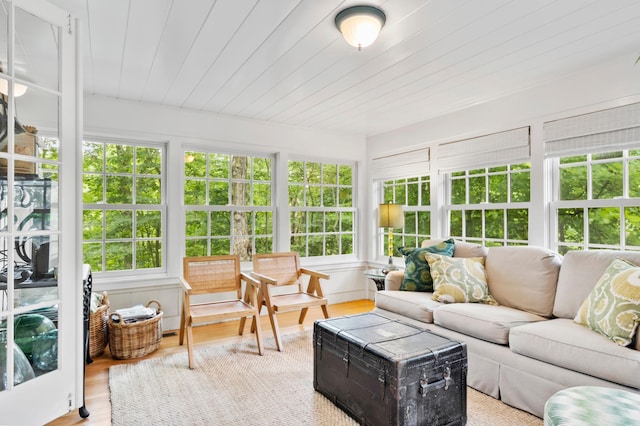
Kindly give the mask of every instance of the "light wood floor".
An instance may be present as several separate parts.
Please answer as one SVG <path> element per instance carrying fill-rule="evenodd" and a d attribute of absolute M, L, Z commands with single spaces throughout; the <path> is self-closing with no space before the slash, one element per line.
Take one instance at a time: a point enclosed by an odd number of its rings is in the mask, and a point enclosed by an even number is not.
<path fill-rule="evenodd" d="M 108 377 L 109 367 L 116 364 L 138 362 L 146 358 L 159 357 L 171 355 L 187 350 L 186 345 L 180 346 L 178 342 L 178 334 L 176 329 L 175 335 L 167 335 L 163 338 L 159 349 L 146 357 L 129 360 L 114 360 L 107 350 L 100 356 L 95 358 L 93 363 L 86 366 L 85 397 L 86 406 L 90 414 L 88 418 L 82 419 L 79 415 L 77 409 L 49 423 L 48 426 L 73 425 L 111 425 L 111 408 L 109 396 Z M 244 336 L 237 336 L 237 320 L 218 324 L 195 327 L 194 332 L 195 347 L 217 341 L 227 343 L 242 339 L 254 339 L 253 335 L 249 333 L 249 324 L 245 328 Z M 278 315 L 281 332 L 285 332 L 312 328 L 314 320 L 323 318 L 320 308 L 311 308 L 307 315 L 304 324 L 298 325 L 298 312 L 291 312 Z M 373 301 L 367 300 L 359 300 L 329 306 L 329 313 L 331 317 L 367 312 L 373 309 Z M 265 338 L 272 337 L 272 333 L 268 318 L 263 315 L 261 321 Z M 277 350 L 273 347 L 266 346 L 264 350 Z"/>

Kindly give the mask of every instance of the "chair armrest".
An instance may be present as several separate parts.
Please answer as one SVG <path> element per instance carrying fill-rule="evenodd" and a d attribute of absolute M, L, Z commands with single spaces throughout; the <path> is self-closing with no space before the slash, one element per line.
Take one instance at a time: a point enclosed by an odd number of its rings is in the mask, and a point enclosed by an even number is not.
<path fill-rule="evenodd" d="M 250 272 L 251 276 L 255 279 L 262 283 L 269 284 L 277 285 L 277 280 L 262 274 L 254 272 Z"/>
<path fill-rule="evenodd" d="M 241 272 L 241 279 L 245 281 L 247 284 L 252 286 L 256 289 L 259 289 L 261 285 L 261 282 L 255 278 L 243 272 Z"/>
<path fill-rule="evenodd" d="M 330 275 L 316 271 L 305 268 L 300 268 L 301 273 L 302 273 L 324 279 L 328 280 L 330 279 Z"/>
<path fill-rule="evenodd" d="M 404 276 L 404 271 L 400 270 L 395 270 L 397 271 L 392 271 L 388 272 L 385 278 L 385 290 L 399 290 L 401 286 Z"/>
<path fill-rule="evenodd" d="M 183 278 L 185 277 L 179 277 L 180 282 L 186 292 L 191 292 L 192 288 L 188 282 Z"/>

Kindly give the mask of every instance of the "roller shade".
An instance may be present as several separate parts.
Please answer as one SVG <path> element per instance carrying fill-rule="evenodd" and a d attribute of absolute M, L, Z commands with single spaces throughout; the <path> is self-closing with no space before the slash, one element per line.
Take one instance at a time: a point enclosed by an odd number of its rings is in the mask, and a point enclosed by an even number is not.
<path fill-rule="evenodd" d="M 628 105 L 595 112 L 544 123 L 545 157 L 553 157 L 618 150 L 625 148 L 640 146 L 640 103 Z"/>
<path fill-rule="evenodd" d="M 429 173 L 430 169 L 429 156 L 430 155 L 429 148 L 424 148 L 386 156 L 384 156 L 372 159 L 372 175 L 374 180 L 384 180 L 425 175 Z"/>
<path fill-rule="evenodd" d="M 446 171 L 457 170 L 464 170 L 495 165 L 509 164 L 530 161 L 530 127 L 526 127 L 443 144 L 438 146 L 437 156 L 438 162 L 438 169 Z"/>

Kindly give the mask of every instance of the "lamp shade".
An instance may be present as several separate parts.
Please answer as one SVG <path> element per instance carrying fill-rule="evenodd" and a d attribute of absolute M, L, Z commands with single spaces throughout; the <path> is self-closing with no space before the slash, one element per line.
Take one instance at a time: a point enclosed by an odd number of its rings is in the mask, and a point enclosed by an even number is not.
<path fill-rule="evenodd" d="M 17 97 L 21 96 L 25 94 L 27 90 L 27 86 L 17 83 L 15 83 L 14 88 L 14 96 Z M 8 96 L 8 81 L 2 78 L 0 78 L 0 93 L 6 96 Z"/>
<path fill-rule="evenodd" d="M 386 15 L 381 10 L 371 6 L 355 6 L 343 10 L 335 17 L 335 24 L 349 44 L 359 49 L 371 45 L 377 38 L 381 29 L 384 25 L 386 20 Z"/>
<path fill-rule="evenodd" d="M 404 227 L 404 217 L 402 207 L 401 205 L 388 203 L 389 204 L 379 204 L 379 226 L 386 228 L 400 228 Z"/>

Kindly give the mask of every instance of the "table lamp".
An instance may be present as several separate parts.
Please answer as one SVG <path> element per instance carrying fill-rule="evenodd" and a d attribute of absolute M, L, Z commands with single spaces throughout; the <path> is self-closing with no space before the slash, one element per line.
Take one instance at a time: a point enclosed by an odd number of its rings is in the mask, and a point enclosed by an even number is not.
<path fill-rule="evenodd" d="M 393 263 L 393 228 L 400 228 L 404 227 L 404 217 L 401 205 L 397 204 L 388 203 L 379 205 L 379 226 L 383 228 L 388 228 L 388 254 L 389 258 L 388 263 L 383 270 L 385 273 L 389 271 L 399 269 Z"/>

